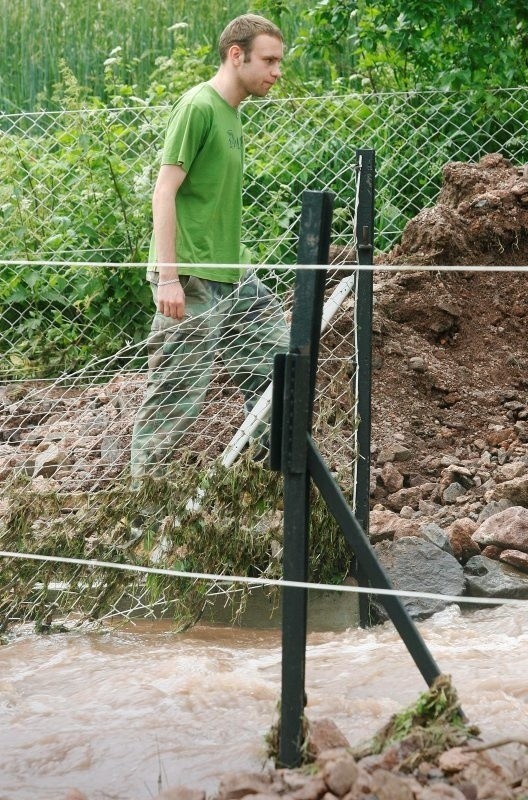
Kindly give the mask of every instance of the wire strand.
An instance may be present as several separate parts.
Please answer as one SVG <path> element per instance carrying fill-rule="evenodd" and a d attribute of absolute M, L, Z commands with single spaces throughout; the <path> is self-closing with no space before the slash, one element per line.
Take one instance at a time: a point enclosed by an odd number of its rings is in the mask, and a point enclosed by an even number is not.
<path fill-rule="evenodd" d="M 489 606 L 505 605 L 510 606 L 519 606 L 528 605 L 526 600 L 510 598 L 461 596 L 399 589 L 388 589 L 347 585 L 328 584 L 244 576 L 196 572 L 118 563 L 86 559 L 77 559 L 66 557 L 6 551 L 0 551 L 0 558 L 10 558 L 69 564 L 94 568 L 112 569 L 143 574 L 153 574 L 169 577 L 208 581 L 218 583 L 238 583 L 253 586 L 271 586 L 359 594 L 439 600 L 445 602 Z"/>

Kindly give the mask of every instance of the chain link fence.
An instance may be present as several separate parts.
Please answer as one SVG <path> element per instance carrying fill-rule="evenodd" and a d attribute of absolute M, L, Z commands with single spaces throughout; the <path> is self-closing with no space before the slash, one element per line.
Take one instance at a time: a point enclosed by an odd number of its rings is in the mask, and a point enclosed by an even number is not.
<path fill-rule="evenodd" d="M 150 481 L 141 492 L 130 492 L 128 474 L 131 428 L 146 384 L 146 342 L 153 301 L 143 273 L 150 232 L 150 199 L 169 108 L 131 107 L 0 116 L 2 251 L 0 277 L 0 476 L 5 484 L 0 503 L 0 537 L 4 551 L 51 553 L 143 565 L 177 566 L 200 572 L 280 576 L 281 529 L 280 480 L 252 461 L 251 448 L 229 469 L 221 460 L 244 418 L 243 398 L 219 361 L 214 368 L 204 413 L 182 443 L 168 479 Z M 331 190 L 335 196 L 332 261 L 336 264 L 326 298 L 343 279 L 351 279 L 322 339 L 315 424 L 316 437 L 333 471 L 341 476 L 345 490 L 350 489 L 355 449 L 354 231 L 356 187 L 355 152 L 358 147 L 376 149 L 378 253 L 393 247 L 408 220 L 435 200 L 445 162 L 476 160 L 486 153 L 499 152 L 519 165 L 528 162 L 528 104 L 524 88 L 476 94 L 423 93 L 335 96 L 245 102 L 241 111 L 246 134 L 246 167 L 243 232 L 258 274 L 280 300 L 287 320 L 289 314 L 302 194 L 305 189 Z M 109 570 L 4 560 L 0 589 L 0 620 L 51 619 L 49 586 L 57 612 L 91 620 L 124 608 L 126 614 L 172 608 L 184 624 L 194 619 L 218 587 L 154 576 L 109 578 Z M 312 579 L 330 582 L 346 571 L 347 558 L 337 532 L 323 510 L 315 511 Z"/>

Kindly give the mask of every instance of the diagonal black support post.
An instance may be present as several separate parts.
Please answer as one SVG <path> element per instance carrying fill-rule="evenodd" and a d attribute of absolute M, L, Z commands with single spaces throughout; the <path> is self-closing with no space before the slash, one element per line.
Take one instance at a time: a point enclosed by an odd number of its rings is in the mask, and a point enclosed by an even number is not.
<path fill-rule="evenodd" d="M 371 546 L 370 541 L 352 512 L 345 498 L 330 472 L 310 435 L 308 443 L 308 463 L 311 477 L 321 493 L 331 513 L 339 525 L 348 543 L 355 553 L 372 586 L 377 588 L 392 589 L 390 581 Z M 398 596 L 392 595 L 380 595 L 379 599 L 406 645 L 408 650 L 424 679 L 429 686 L 441 673 L 413 621 Z"/>
<path fill-rule="evenodd" d="M 325 269 L 302 269 L 297 272 L 291 328 L 290 351 L 286 356 L 278 356 L 275 363 L 270 465 L 283 471 L 284 479 L 284 535 L 283 572 L 285 580 L 306 582 L 308 570 L 309 516 L 309 476 L 307 468 L 307 435 L 311 432 L 313 404 L 326 273 Z M 305 588 L 284 587 L 282 594 L 282 680 L 279 746 L 279 761 L 282 766 L 292 768 L 300 765 L 302 760 L 303 728 L 305 700 L 305 672 L 307 605 L 307 592 Z M 298 258 L 298 265 L 326 265 L 328 261 L 332 213 L 332 195 L 328 192 L 305 191 L 303 195 Z"/>

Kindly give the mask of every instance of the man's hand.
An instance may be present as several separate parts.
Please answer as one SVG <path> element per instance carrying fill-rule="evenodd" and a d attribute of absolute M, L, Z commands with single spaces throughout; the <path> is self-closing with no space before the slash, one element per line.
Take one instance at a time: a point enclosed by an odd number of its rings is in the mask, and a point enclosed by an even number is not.
<path fill-rule="evenodd" d="M 177 282 L 172 282 L 164 283 L 161 281 L 157 289 L 157 307 L 159 312 L 165 316 L 170 317 L 176 320 L 183 320 L 185 313 L 185 294 L 181 283 Z"/>

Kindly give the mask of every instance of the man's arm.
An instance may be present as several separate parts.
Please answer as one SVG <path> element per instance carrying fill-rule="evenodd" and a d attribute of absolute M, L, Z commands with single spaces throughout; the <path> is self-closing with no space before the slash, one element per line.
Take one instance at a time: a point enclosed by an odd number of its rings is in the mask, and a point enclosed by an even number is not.
<path fill-rule="evenodd" d="M 153 225 L 159 277 L 157 293 L 157 303 L 158 311 L 164 315 L 179 320 L 183 319 L 185 311 L 185 295 L 182 287 L 178 280 L 178 270 L 176 264 L 176 194 L 187 174 L 180 165 L 162 165 L 159 172 L 152 199 Z"/>

